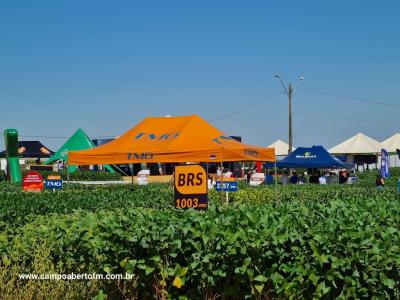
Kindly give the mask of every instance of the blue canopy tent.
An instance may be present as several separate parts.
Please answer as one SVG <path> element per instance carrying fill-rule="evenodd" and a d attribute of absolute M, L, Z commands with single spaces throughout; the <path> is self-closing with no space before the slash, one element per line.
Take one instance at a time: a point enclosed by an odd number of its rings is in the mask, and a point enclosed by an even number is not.
<path fill-rule="evenodd" d="M 281 168 L 322 168 L 326 169 L 330 168 L 334 169 L 335 168 L 351 169 L 354 168 L 354 164 L 350 164 L 340 160 L 329 153 L 326 149 L 321 146 L 313 146 L 308 148 L 306 147 L 299 147 L 293 152 L 281 161 L 276 162 L 276 167 Z M 264 166 L 268 168 L 275 167 L 275 163 L 268 162 Z"/>

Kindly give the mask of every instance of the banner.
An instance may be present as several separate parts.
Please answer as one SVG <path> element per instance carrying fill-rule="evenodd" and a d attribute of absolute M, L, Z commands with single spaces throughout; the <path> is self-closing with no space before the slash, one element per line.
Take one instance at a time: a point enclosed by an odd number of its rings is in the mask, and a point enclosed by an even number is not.
<path fill-rule="evenodd" d="M 397 149 L 397 153 L 399 157 L 400 160 L 400 149 Z"/>
<path fill-rule="evenodd" d="M 389 157 L 388 152 L 384 149 L 382 149 L 381 152 L 381 176 L 384 178 L 386 178 L 390 176 L 389 171 Z"/>
<path fill-rule="evenodd" d="M 44 186 L 43 179 L 40 173 L 39 173 L 35 171 L 30 171 L 25 175 L 23 179 L 22 186 L 23 190 L 29 192 L 40 192 L 43 190 Z"/>

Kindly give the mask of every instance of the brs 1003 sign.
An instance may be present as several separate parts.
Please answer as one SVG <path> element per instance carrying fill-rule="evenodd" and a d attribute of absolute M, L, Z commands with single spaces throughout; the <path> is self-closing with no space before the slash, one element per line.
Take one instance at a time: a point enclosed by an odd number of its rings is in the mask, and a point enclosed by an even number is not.
<path fill-rule="evenodd" d="M 180 209 L 192 208 L 197 209 L 204 210 L 208 208 L 207 187 L 208 189 L 207 178 L 207 174 L 203 167 L 199 165 L 190 165 L 186 166 L 175 166 L 175 175 L 174 179 L 175 183 L 175 208 Z"/>

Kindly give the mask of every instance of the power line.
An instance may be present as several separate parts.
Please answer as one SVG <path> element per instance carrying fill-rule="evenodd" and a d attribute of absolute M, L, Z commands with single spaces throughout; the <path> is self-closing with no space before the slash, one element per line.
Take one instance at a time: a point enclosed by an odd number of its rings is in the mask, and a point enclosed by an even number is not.
<path fill-rule="evenodd" d="M 295 113 L 296 115 L 300 115 L 316 117 L 329 118 L 346 120 L 350 120 L 363 122 L 367 122 L 371 123 L 371 122 L 375 123 L 390 124 L 400 125 L 400 122 L 383 121 L 379 120 L 361 119 L 349 117 L 337 116 L 328 115 L 309 113 Z"/>
<path fill-rule="evenodd" d="M 335 97 L 361 102 L 391 107 L 400 108 L 400 105 L 392 104 L 378 101 L 359 98 L 355 97 L 347 96 L 335 93 L 327 92 L 309 88 L 299 87 L 295 87 L 298 89 L 325 95 Z M 210 122 L 211 122 L 227 118 L 237 114 L 253 108 L 271 100 L 285 92 L 281 91 L 260 101 L 231 112 L 208 120 Z M 394 124 L 399 125 L 399 122 L 383 121 L 378 120 L 362 119 L 347 117 L 327 115 L 308 113 L 293 113 L 299 115 L 303 115 L 307 116 L 329 118 L 349 120 L 365 122 L 370 122 L 388 124 Z M 58 139 L 66 139 L 71 137 L 69 136 L 46 136 L 24 135 L 19 135 L 19 137 L 26 138 Z M 117 136 L 99 136 L 95 137 L 90 138 L 92 139 L 103 139 L 114 138 Z M 4 135 L 1 132 L 0 135 Z"/>
<path fill-rule="evenodd" d="M 276 97 L 284 93 L 281 91 L 264 99 L 263 100 L 250 105 L 237 110 L 208 120 L 208 121 L 212 122 L 214 121 L 223 119 L 234 115 L 244 111 L 248 110 L 264 103 L 271 100 Z"/>
<path fill-rule="evenodd" d="M 240 109 L 224 115 L 219 116 L 209 120 L 208 121 L 212 122 L 214 121 L 223 119 L 239 113 L 245 111 L 262 104 L 273 99 L 274 98 L 284 93 L 281 91 L 264 99 L 260 101 Z M 68 136 L 35 136 L 19 135 L 19 137 L 28 138 L 33 138 L 52 139 L 62 139 L 71 138 Z M 92 137 L 92 139 L 111 138 L 115 138 L 115 136 L 102 136 L 98 137 Z M 0 135 L 4 135 L 1 132 Z"/>
<path fill-rule="evenodd" d="M 366 103 L 385 106 L 391 107 L 400 108 L 400 105 L 393 104 L 385 102 L 378 101 L 365 99 L 361 98 L 343 95 L 335 93 L 322 91 L 314 89 L 301 87 L 297 87 L 297 89 L 320 94 L 335 97 L 351 100 Z"/>

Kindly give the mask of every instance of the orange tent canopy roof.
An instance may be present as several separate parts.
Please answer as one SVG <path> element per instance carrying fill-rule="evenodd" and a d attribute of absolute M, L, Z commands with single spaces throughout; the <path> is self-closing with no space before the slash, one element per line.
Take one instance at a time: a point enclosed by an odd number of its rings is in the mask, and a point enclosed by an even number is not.
<path fill-rule="evenodd" d="M 210 162 L 233 161 L 275 161 L 275 148 L 256 147 L 244 144 L 232 139 L 197 115 L 169 117 L 148 117 L 116 139 L 108 143 L 95 148 L 85 150 L 68 152 L 68 165 L 81 165 L 104 164 L 155 162 Z"/>

